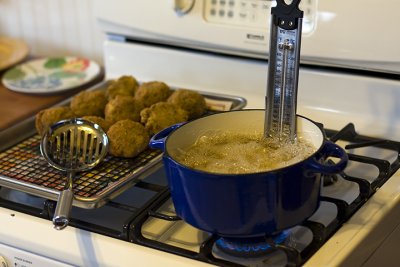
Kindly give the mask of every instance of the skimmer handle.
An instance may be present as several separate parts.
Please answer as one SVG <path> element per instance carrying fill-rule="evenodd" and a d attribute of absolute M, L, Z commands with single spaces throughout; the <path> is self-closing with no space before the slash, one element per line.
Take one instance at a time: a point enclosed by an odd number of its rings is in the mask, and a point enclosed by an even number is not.
<path fill-rule="evenodd" d="M 68 182 L 66 188 L 62 191 L 61 191 L 59 195 L 57 204 L 53 218 L 53 224 L 55 229 L 57 230 L 61 230 L 65 228 L 69 223 L 69 216 L 71 209 L 74 195 L 73 192 L 73 181 L 75 174 L 74 172 L 69 172 L 68 175 Z"/>

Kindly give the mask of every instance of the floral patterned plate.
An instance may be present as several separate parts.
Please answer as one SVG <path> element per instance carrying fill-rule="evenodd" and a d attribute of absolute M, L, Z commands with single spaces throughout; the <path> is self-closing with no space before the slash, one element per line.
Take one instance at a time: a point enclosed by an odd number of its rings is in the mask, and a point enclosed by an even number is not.
<path fill-rule="evenodd" d="M 54 93 L 69 90 L 85 84 L 96 78 L 100 73 L 100 66 L 96 63 L 88 59 L 77 57 L 51 57 L 53 58 L 48 58 L 33 60 L 16 66 L 7 71 L 3 76 L 2 83 L 8 88 L 14 91 L 27 93 L 40 94 Z"/>

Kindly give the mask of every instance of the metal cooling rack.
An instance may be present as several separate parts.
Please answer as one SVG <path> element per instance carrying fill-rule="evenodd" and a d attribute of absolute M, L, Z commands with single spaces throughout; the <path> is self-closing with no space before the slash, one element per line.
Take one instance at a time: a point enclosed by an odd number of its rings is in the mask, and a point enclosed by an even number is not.
<path fill-rule="evenodd" d="M 57 201 L 59 193 L 63 190 L 67 175 L 49 166 L 40 153 L 40 138 L 35 129 L 35 115 L 15 125 L 0 132 L 0 186 L 24 192 L 36 196 Z M 74 181 L 74 197 L 73 206 L 90 209 L 101 207 L 127 189 L 158 169 L 156 166 L 161 166 L 162 151 L 147 149 L 134 158 L 122 158 L 107 156 L 100 165 L 90 171 L 78 173 Z M 199 92 L 206 98 L 216 101 L 226 101 L 232 103 L 230 110 L 240 110 L 246 106 L 246 99 L 241 97 L 205 92 Z M 111 82 L 107 80 L 86 90 L 101 90 Z M 61 102 L 55 106 L 69 105 L 71 98 Z M 214 113 L 219 111 L 208 111 L 207 114 Z"/>
<path fill-rule="evenodd" d="M 89 171 L 78 173 L 74 181 L 74 192 L 75 196 L 74 205 L 85 208 L 96 208 L 103 205 L 110 199 L 126 187 L 141 180 L 141 175 L 160 162 L 162 151 L 148 149 L 134 158 L 120 158 L 111 156 L 107 156 L 99 166 Z M 40 153 L 40 135 L 35 135 L 22 142 L 0 153 L 0 185 L 19 190 L 33 195 L 50 199 L 57 200 L 59 192 L 63 190 L 67 174 L 50 167 Z"/>

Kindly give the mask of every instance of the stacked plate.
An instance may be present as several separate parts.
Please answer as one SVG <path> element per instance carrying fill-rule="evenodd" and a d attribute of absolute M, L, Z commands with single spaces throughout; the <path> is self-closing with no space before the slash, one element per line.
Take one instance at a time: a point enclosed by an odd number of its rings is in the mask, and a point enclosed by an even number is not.
<path fill-rule="evenodd" d="M 0 71 L 4 70 L 20 62 L 28 55 L 29 51 L 29 49 L 26 43 L 20 40 L 15 39 L 6 37 L 0 36 Z"/>

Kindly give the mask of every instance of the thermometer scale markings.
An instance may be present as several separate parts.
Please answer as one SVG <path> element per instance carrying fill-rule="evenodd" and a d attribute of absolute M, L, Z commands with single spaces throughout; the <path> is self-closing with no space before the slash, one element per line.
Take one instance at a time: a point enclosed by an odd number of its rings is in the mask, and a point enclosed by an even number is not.
<path fill-rule="evenodd" d="M 276 0 L 277 5 L 271 9 L 270 45 L 269 64 L 267 84 L 267 90 L 265 100 L 266 106 L 264 132 L 265 138 L 276 137 L 283 142 L 286 141 L 295 142 L 296 138 L 296 127 L 297 91 L 298 84 L 299 64 L 303 12 L 299 8 L 300 0 L 293 0 L 289 2 L 284 0 Z"/>
<path fill-rule="evenodd" d="M 296 32 L 279 29 L 279 32 L 277 40 L 276 66 L 275 75 L 275 94 L 280 97 L 275 99 L 273 115 L 273 128 L 282 134 L 289 134 L 290 128 L 289 129 L 290 121 L 290 114 L 294 111 L 290 110 L 295 107 L 292 104 L 294 90 L 293 86 L 294 82 L 294 72 L 296 71 L 295 64 L 295 55 L 294 51 L 295 45 L 295 40 L 292 35 L 296 36 Z"/>

